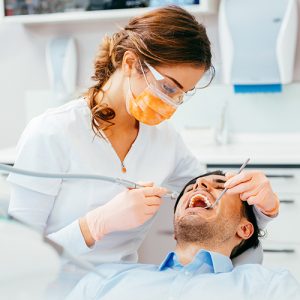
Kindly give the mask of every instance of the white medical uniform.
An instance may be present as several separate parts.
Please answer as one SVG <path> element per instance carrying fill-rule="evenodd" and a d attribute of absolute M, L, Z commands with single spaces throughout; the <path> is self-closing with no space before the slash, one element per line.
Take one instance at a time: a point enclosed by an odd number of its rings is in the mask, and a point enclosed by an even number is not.
<path fill-rule="evenodd" d="M 18 144 L 18 154 L 14 167 L 36 171 L 52 173 L 78 173 L 97 174 L 122 178 L 133 181 L 154 181 L 156 185 L 163 186 L 179 191 L 191 179 L 203 173 L 204 169 L 187 148 L 179 135 L 167 121 L 157 126 L 148 126 L 140 123 L 139 133 L 124 161 L 127 172 L 122 174 L 122 165 L 114 149 L 105 139 L 96 137 L 91 127 L 91 113 L 86 101 L 82 98 L 68 103 L 60 107 L 49 110 L 40 116 L 33 119 L 24 131 Z M 37 178 L 13 174 L 7 178 L 12 185 L 12 190 L 9 213 L 44 230 L 45 234 L 71 251 L 75 255 L 80 255 L 94 263 L 108 261 L 137 262 L 137 251 L 151 225 L 153 219 L 135 229 L 111 233 L 98 242 L 91 248 L 87 247 L 80 231 L 78 219 L 89 211 L 108 202 L 117 194 L 124 190 L 124 187 L 112 183 L 92 180 L 68 180 Z M 262 223 L 270 219 L 260 213 L 256 212 Z"/>
<path fill-rule="evenodd" d="M 158 185 L 168 187 L 173 190 L 180 190 L 187 181 L 203 172 L 203 168 L 187 149 L 179 135 L 167 121 L 155 127 L 141 124 L 139 133 L 124 161 L 127 172 L 122 174 L 122 165 L 116 153 L 110 144 L 104 139 L 96 137 L 91 127 L 91 112 L 84 98 L 70 102 L 60 107 L 49 110 L 42 115 L 32 120 L 23 133 L 18 144 L 18 152 L 15 167 L 36 171 L 52 173 L 77 173 L 98 174 L 122 178 L 133 181 L 153 181 Z M 12 195 L 9 208 L 9 213 L 42 229 L 54 240 L 68 248 L 76 255 L 83 255 L 92 262 L 117 261 L 137 262 L 137 250 L 150 226 L 152 221 L 132 230 L 111 233 L 95 244 L 93 248 L 87 247 L 80 231 L 78 219 L 89 211 L 106 203 L 126 188 L 113 183 L 91 180 L 68 180 L 37 178 L 11 174 L 7 179 L 12 184 Z M 32 191 L 29 196 L 24 189 Z"/>

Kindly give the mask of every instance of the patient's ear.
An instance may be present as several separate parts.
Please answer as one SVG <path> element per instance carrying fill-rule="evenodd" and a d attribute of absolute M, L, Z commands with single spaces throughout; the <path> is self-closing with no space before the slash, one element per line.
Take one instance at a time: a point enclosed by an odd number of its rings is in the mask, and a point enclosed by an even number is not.
<path fill-rule="evenodd" d="M 241 239 L 245 240 L 249 239 L 253 234 L 254 232 L 254 228 L 253 224 L 246 219 L 247 218 L 242 218 L 242 219 L 239 225 L 238 226 L 236 235 L 237 234 Z"/>

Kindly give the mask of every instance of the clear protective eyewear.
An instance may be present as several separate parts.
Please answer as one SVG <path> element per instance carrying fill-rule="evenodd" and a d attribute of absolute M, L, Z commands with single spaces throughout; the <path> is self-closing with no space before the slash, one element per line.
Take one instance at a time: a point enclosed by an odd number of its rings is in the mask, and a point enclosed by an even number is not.
<path fill-rule="evenodd" d="M 212 81 L 214 77 L 215 72 L 212 66 L 211 70 L 206 72 L 203 76 L 199 82 L 196 87 L 191 90 L 186 92 L 179 87 L 173 80 L 165 76 L 164 76 L 148 63 L 145 60 L 144 63 L 147 67 L 153 76 L 155 80 L 153 83 L 148 81 L 147 77 L 144 71 L 141 61 L 139 60 L 143 74 L 148 86 L 153 86 L 166 96 L 169 100 L 171 102 L 176 105 L 179 105 L 183 103 L 185 98 L 187 99 L 195 95 L 197 89 L 202 89 L 208 86 Z"/>

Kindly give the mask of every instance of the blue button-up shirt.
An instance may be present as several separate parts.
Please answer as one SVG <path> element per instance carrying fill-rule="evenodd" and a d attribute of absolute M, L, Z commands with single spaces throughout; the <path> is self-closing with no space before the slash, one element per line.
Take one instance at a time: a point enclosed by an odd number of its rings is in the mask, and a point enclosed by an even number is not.
<path fill-rule="evenodd" d="M 108 264 L 99 266 L 99 271 L 107 277 L 104 280 L 94 274 L 90 274 L 83 278 L 71 293 L 67 299 L 113 299 L 132 300 L 136 299 L 141 300 L 173 300 L 177 299 L 184 300 L 202 299 L 213 300 L 228 299 L 232 300 L 237 299 L 273 299 L 281 300 L 286 299 L 300 299 L 300 285 L 288 271 L 284 270 L 270 270 L 258 264 L 246 264 L 234 268 L 230 259 L 226 256 L 209 251 L 201 250 L 197 254 L 192 262 L 184 266 L 179 263 L 176 253 L 170 252 L 160 266 L 140 264 Z"/>

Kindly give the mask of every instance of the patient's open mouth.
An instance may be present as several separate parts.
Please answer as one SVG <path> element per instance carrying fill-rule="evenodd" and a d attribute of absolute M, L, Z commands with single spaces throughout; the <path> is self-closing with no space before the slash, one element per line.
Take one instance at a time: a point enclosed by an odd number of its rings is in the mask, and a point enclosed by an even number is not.
<path fill-rule="evenodd" d="M 209 201 L 208 197 L 200 193 L 196 193 L 198 194 L 193 195 L 190 199 L 189 203 L 188 208 L 200 207 L 201 208 L 208 208 L 213 204 Z"/>

